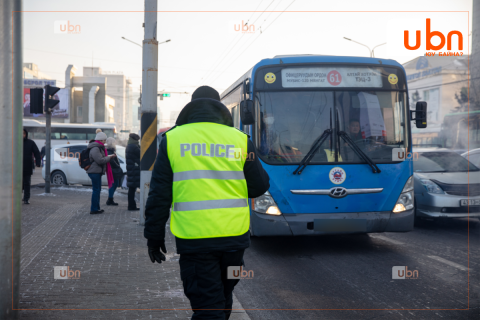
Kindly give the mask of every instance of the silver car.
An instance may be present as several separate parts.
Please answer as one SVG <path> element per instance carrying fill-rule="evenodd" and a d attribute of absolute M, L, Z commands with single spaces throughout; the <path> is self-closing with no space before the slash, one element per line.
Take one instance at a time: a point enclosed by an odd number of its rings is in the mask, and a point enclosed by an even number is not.
<path fill-rule="evenodd" d="M 415 150 L 413 159 L 414 173 L 414 195 L 416 212 L 415 213 L 416 218 L 428 217 L 432 218 L 449 217 L 447 218 L 472 217 L 480 217 L 480 169 L 458 154 L 449 150 L 443 149 L 433 149 L 428 150 Z"/>

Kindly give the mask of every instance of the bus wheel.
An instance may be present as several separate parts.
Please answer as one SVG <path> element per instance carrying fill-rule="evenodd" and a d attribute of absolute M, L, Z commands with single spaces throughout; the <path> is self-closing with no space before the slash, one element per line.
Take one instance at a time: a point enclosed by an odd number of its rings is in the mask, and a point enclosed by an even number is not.
<path fill-rule="evenodd" d="M 64 173 L 60 171 L 55 171 L 51 176 L 51 183 L 55 185 L 66 185 L 67 183 L 66 177 Z"/>

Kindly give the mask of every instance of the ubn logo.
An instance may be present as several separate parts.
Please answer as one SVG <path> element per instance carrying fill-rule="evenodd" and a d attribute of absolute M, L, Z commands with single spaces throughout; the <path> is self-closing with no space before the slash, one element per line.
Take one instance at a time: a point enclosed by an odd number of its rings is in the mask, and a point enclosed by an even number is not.
<path fill-rule="evenodd" d="M 468 30 L 468 24 L 459 22 L 460 20 L 447 17 L 441 20 L 437 14 L 436 18 L 414 19 L 394 19 L 389 23 L 387 43 L 388 43 L 388 53 L 393 55 L 402 56 L 419 56 L 423 55 L 432 56 L 460 56 L 466 53 L 466 45 Z"/>
<path fill-rule="evenodd" d="M 249 153 L 247 152 L 242 148 L 233 148 L 228 151 L 230 151 L 230 155 L 228 158 L 229 161 L 240 161 L 243 159 L 246 161 L 254 161 L 255 157 L 254 151 Z"/>
<path fill-rule="evenodd" d="M 244 267 L 240 266 L 230 266 L 228 267 L 227 268 L 227 279 L 251 279 L 255 276 L 253 270 L 248 271 L 242 268 Z"/>
<path fill-rule="evenodd" d="M 392 161 L 402 161 L 409 160 L 414 161 L 418 160 L 419 154 L 416 152 L 411 153 L 406 151 L 405 148 L 393 148 L 392 151 Z"/>
<path fill-rule="evenodd" d="M 67 21 L 54 21 L 54 33 L 67 34 L 80 34 L 81 32 L 81 26 L 79 25 L 74 25 L 69 23 L 71 22 Z"/>
<path fill-rule="evenodd" d="M 81 275 L 81 271 L 77 270 L 76 271 L 70 270 L 69 266 L 55 266 L 54 269 L 54 279 L 79 279 Z"/>
<path fill-rule="evenodd" d="M 56 148 L 54 154 L 54 161 L 76 160 L 80 157 L 80 152 L 73 152 L 68 148 Z"/>
<path fill-rule="evenodd" d="M 255 34 L 256 30 L 255 25 L 251 24 L 248 24 L 248 20 L 246 23 L 243 19 L 240 23 L 240 21 L 236 20 L 237 21 L 229 21 L 228 28 L 229 32 L 237 34 L 237 33 L 246 34 Z"/>
<path fill-rule="evenodd" d="M 418 279 L 419 275 L 418 270 L 408 270 L 408 266 L 393 266 L 392 269 L 392 279 Z"/>

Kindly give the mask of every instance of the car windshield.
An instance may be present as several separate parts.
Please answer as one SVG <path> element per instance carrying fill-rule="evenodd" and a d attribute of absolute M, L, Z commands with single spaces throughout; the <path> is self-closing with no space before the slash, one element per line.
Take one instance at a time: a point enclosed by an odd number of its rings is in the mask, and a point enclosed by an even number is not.
<path fill-rule="evenodd" d="M 477 167 L 461 156 L 456 153 L 452 152 L 426 152 L 422 153 L 419 153 L 418 159 L 414 159 L 414 172 L 423 172 L 427 173 L 438 172 L 456 172 L 479 171 Z"/>
<path fill-rule="evenodd" d="M 350 144 L 354 143 L 370 158 L 375 162 L 392 162 L 392 148 L 407 148 L 405 140 L 406 129 L 405 112 L 405 93 L 396 91 L 277 91 L 275 92 L 259 92 L 255 94 L 257 117 L 256 142 L 260 155 L 264 161 L 274 164 L 287 163 L 292 164 L 299 163 L 308 152 L 317 138 L 327 129 L 332 129 L 333 133 L 323 143 L 310 163 L 335 162 L 365 163 L 365 161 L 355 152 Z M 340 137 L 338 133 L 343 131 L 350 138 L 351 142 L 346 141 Z"/>

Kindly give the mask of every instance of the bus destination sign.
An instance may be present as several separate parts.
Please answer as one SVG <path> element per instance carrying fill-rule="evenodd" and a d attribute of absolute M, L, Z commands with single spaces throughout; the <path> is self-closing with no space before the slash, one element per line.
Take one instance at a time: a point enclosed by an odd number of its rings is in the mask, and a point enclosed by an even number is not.
<path fill-rule="evenodd" d="M 383 86 L 382 79 L 382 73 L 380 69 L 375 68 L 330 67 L 312 67 L 308 68 L 286 68 L 281 70 L 282 78 L 282 86 L 285 88 L 289 88 L 336 87 L 374 87 L 378 88 Z"/>

